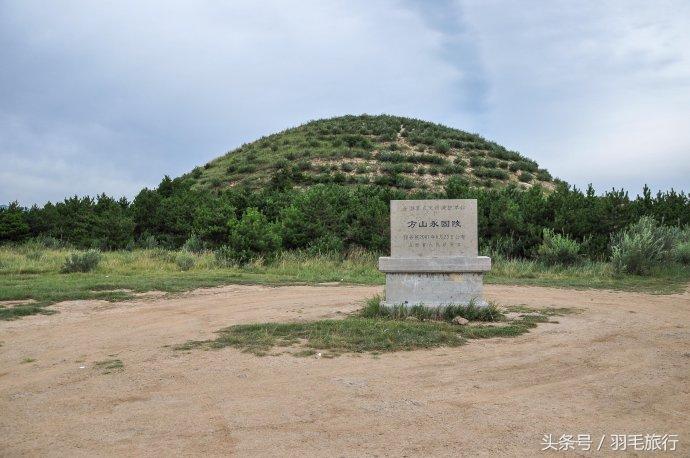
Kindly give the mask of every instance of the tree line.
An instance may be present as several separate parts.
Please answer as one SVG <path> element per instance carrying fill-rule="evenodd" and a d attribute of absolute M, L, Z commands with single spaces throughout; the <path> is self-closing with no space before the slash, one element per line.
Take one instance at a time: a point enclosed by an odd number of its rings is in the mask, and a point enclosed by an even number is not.
<path fill-rule="evenodd" d="M 276 176 L 269 186 L 260 190 L 238 187 L 218 192 L 194 189 L 192 181 L 186 178 L 170 179 L 167 175 L 155 189 L 143 189 L 131 202 L 123 198 L 117 200 L 104 194 L 94 197 L 70 197 L 61 202 L 25 208 L 15 203 L 0 209 L 0 243 L 20 243 L 30 239 L 42 239 L 51 244 L 105 250 L 128 249 L 154 246 L 176 249 L 190 243 L 209 249 L 231 246 L 245 258 L 257 253 L 266 256 L 283 249 L 304 249 L 316 252 L 344 252 L 357 246 L 377 252 L 387 252 L 389 248 L 389 203 L 390 199 L 474 198 L 478 200 L 480 242 L 482 251 L 501 254 L 508 257 L 535 257 L 546 230 L 567 236 L 581 244 L 583 254 L 592 259 L 603 259 L 609 257 L 611 236 L 644 216 L 651 217 L 660 224 L 679 227 L 690 225 L 690 196 L 673 190 L 653 195 L 646 186 L 640 195 L 631 198 L 625 190 L 612 190 L 598 196 L 591 186 L 583 191 L 561 182 L 553 192 L 536 186 L 526 191 L 511 187 L 497 189 L 470 188 L 462 179 L 450 178 L 444 192 L 406 191 L 388 187 L 323 184 L 304 189 L 295 188 L 284 177 Z"/>

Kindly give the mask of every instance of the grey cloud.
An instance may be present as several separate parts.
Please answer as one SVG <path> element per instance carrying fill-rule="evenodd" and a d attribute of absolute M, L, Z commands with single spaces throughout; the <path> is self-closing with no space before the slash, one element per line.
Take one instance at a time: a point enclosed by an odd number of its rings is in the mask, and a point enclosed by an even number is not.
<path fill-rule="evenodd" d="M 225 2 L 150 1 L 109 3 L 80 1 L 46 2 L 16 0 L 0 4 L 0 120 L 0 202 L 17 199 L 25 204 L 60 199 L 68 195 L 105 193 L 132 197 L 140 187 L 155 185 L 164 174 L 176 176 L 248 140 L 316 118 L 352 113 L 390 113 L 418 117 L 477 132 L 535 158 L 557 175 L 580 185 L 592 180 L 601 188 L 624 185 L 637 189 L 646 181 L 657 187 L 688 188 L 688 136 L 683 127 L 688 115 L 688 34 L 682 26 L 683 3 L 669 3 L 663 8 L 628 8 L 626 2 L 575 8 L 571 4 L 459 2 L 436 3 L 391 1 Z"/>

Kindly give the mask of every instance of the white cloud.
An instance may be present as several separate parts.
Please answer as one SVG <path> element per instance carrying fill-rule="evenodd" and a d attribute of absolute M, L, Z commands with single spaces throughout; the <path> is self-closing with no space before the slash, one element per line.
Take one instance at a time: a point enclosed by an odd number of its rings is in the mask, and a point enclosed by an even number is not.
<path fill-rule="evenodd" d="M 490 91 L 488 109 L 485 115 L 487 135 L 524 152 L 567 181 L 583 186 L 592 181 L 599 189 L 624 186 L 637 193 L 645 182 L 657 188 L 675 187 L 688 190 L 690 185 L 690 124 L 690 5 L 686 2 L 526 2 L 514 3 L 494 2 L 462 2 L 466 20 L 476 41 Z"/>
<path fill-rule="evenodd" d="M 85 156 L 106 158 L 125 169 L 129 161 L 140 169 L 134 173 L 148 184 L 155 184 L 165 172 L 175 176 L 245 141 L 316 118 L 348 113 L 389 112 L 426 117 L 453 112 L 452 98 L 447 96 L 462 75 L 457 66 L 441 58 L 443 36 L 398 2 L 229 2 L 67 2 L 53 3 L 21 1 L 8 3 L 0 17 L 0 25 L 11 38 L 12 47 L 3 56 L 18 63 L 20 76 L 3 75 L 3 92 L 19 91 L 21 97 L 9 97 L 13 105 L 0 109 L 6 116 L 21 116 L 47 144 L 52 131 L 59 129 Z M 60 191 L 40 192 L 16 183 L 10 188 L 6 182 L 0 186 L 0 201 L 19 197 L 24 202 L 77 193 L 95 193 L 103 189 L 85 182 L 72 183 Z M 82 125 L 101 124 L 121 139 L 116 148 L 79 132 Z M 13 154 L 44 155 L 18 145 Z M 82 167 L 78 162 L 73 164 L 73 175 Z"/>

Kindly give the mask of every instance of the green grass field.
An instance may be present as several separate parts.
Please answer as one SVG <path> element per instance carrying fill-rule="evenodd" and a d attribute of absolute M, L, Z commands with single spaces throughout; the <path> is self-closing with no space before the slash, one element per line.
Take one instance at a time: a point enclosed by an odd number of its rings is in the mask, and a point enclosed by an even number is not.
<path fill-rule="evenodd" d="M 384 284 L 385 278 L 376 268 L 377 255 L 365 252 L 357 252 L 345 258 L 337 256 L 309 256 L 300 252 L 286 252 L 270 263 L 259 261 L 243 267 L 222 267 L 217 264 L 212 253 L 190 254 L 193 258 L 193 266 L 187 270 L 181 270 L 176 261 L 179 252 L 160 249 L 106 252 L 95 270 L 87 273 L 59 273 L 70 250 L 37 249 L 30 246 L 0 247 L 0 301 L 34 300 L 28 304 L 0 304 L 0 320 L 38 313 L 49 313 L 44 307 L 55 302 L 78 299 L 102 299 L 112 301 L 132 299 L 135 293 L 156 290 L 172 293 L 225 284 L 263 284 L 272 285 L 309 284 L 337 282 L 347 284 Z M 486 283 L 528 285 L 576 288 L 603 288 L 664 294 L 682 292 L 690 279 L 690 268 L 669 267 L 650 276 L 616 276 L 608 263 L 585 263 L 571 267 L 546 267 L 534 261 L 499 260 L 495 261 L 492 271 L 485 278 Z"/>

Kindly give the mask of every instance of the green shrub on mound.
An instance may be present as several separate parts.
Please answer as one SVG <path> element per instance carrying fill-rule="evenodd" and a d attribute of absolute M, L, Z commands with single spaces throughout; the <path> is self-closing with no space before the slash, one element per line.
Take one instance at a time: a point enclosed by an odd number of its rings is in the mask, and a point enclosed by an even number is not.
<path fill-rule="evenodd" d="M 439 192 L 452 174 L 460 174 L 473 181 L 475 186 L 485 186 L 481 177 L 494 179 L 492 186 L 507 186 L 513 181 L 506 171 L 510 168 L 537 173 L 538 165 L 533 161 L 480 136 L 457 129 L 416 119 L 384 115 L 372 116 L 368 115 L 348 116 L 317 120 L 267 136 L 246 144 L 191 171 L 185 176 L 194 182 L 195 189 L 212 189 L 217 191 L 242 185 L 256 190 L 266 186 L 282 189 L 289 183 L 302 187 L 320 183 L 336 183 L 353 185 L 373 177 L 360 176 L 359 165 L 364 166 L 377 175 L 396 173 L 412 173 L 409 167 L 416 163 L 435 164 L 438 168 L 429 171 L 439 179 L 430 183 L 416 175 L 403 181 L 379 179 L 376 185 L 400 189 L 431 189 Z M 465 165 L 471 156 L 477 156 L 472 168 L 483 167 L 473 175 L 465 172 L 464 167 L 453 168 L 447 167 L 453 163 Z M 391 172 L 390 163 L 404 165 L 406 169 Z M 347 159 L 359 158 L 367 164 L 358 164 Z M 552 187 L 550 178 L 540 184 Z"/>

